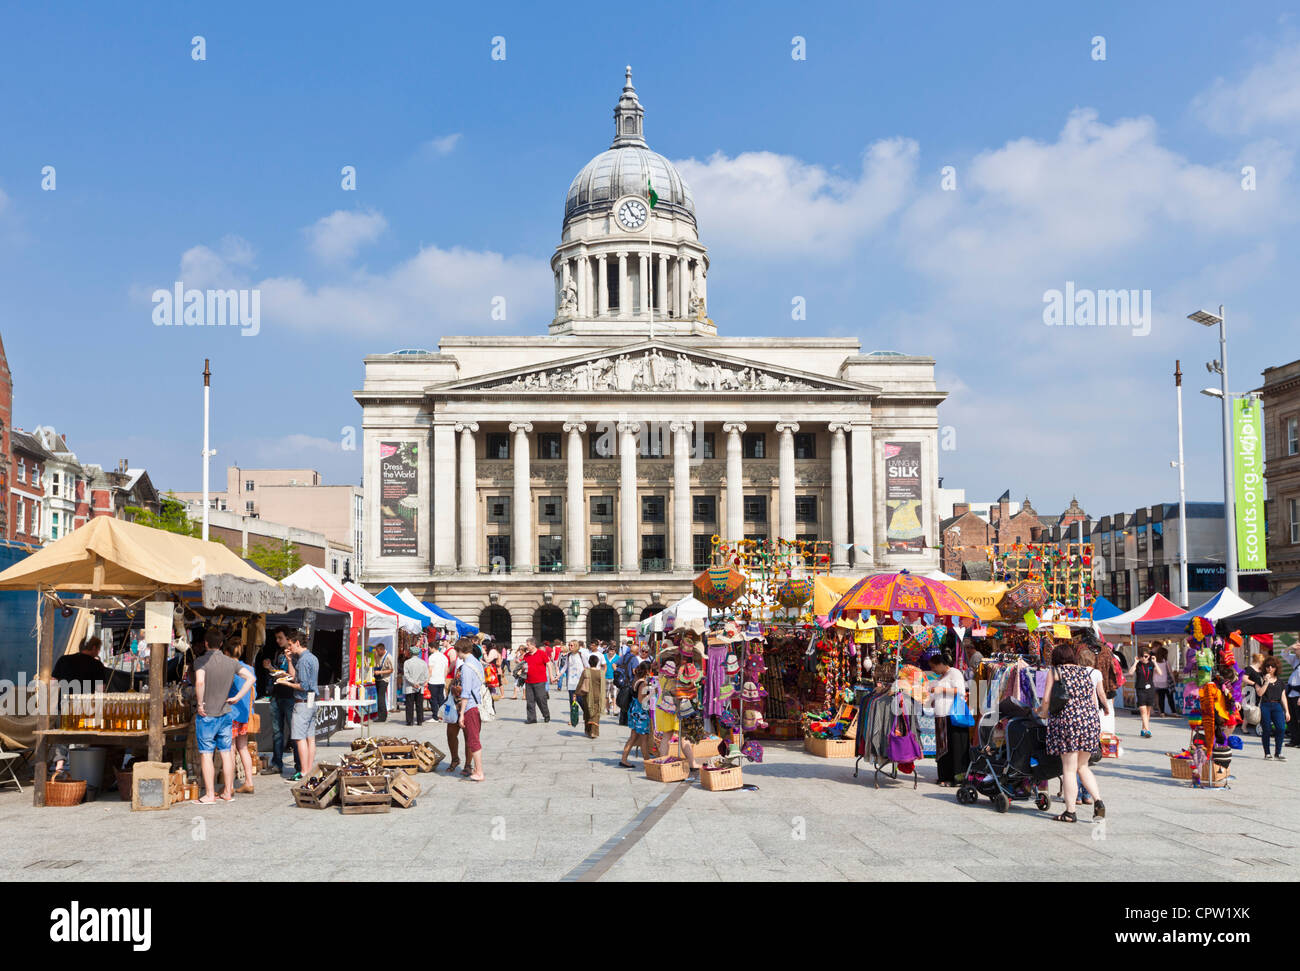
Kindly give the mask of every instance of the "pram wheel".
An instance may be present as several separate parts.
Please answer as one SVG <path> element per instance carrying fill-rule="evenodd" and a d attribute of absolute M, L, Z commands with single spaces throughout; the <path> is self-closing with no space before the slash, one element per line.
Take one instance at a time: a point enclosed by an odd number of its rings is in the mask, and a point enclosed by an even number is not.
<path fill-rule="evenodd" d="M 1051 801 L 1049 796 L 1045 793 L 1040 792 L 1035 799 L 1035 806 L 1041 811 L 1048 811 L 1051 806 Z"/>
<path fill-rule="evenodd" d="M 965 805 L 970 805 L 978 802 L 978 793 L 975 788 L 964 785 L 957 789 L 956 796 L 958 803 Z"/>
<path fill-rule="evenodd" d="M 999 792 L 992 798 L 997 812 L 1004 814 L 1008 812 L 1010 808 L 1010 799 L 1005 793 Z"/>

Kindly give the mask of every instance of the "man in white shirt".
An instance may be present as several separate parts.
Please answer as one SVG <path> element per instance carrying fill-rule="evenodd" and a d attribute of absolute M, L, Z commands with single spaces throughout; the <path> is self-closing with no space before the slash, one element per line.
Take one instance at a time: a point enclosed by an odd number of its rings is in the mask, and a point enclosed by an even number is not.
<path fill-rule="evenodd" d="M 1281 659 L 1291 665 L 1291 672 L 1286 686 L 1285 693 L 1291 706 L 1291 717 L 1287 727 L 1289 736 L 1287 743 L 1288 747 L 1300 748 L 1300 717 L 1296 716 L 1297 708 L 1300 704 L 1300 651 L 1294 649 L 1281 655 Z"/>

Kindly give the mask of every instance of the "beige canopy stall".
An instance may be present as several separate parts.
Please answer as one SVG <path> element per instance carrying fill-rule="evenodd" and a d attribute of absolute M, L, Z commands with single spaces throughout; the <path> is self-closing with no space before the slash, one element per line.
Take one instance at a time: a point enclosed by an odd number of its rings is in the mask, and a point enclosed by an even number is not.
<path fill-rule="evenodd" d="M 96 519 L 0 573 L 0 590 L 38 590 L 43 602 L 39 621 L 38 676 L 42 698 L 50 699 L 54 648 L 54 617 L 60 593 L 116 600 L 67 600 L 64 605 L 76 608 L 116 606 L 120 602 L 200 597 L 202 609 L 227 613 L 259 614 L 325 606 L 318 591 L 283 586 L 244 561 L 224 545 L 105 517 Z M 99 732 L 51 730 L 50 704 L 40 705 L 36 732 L 35 805 L 44 805 L 47 744 L 56 741 L 97 741 L 104 744 L 147 741 L 149 761 L 160 761 L 164 748 L 163 707 L 166 643 L 149 644 L 149 728 L 142 732 Z"/>

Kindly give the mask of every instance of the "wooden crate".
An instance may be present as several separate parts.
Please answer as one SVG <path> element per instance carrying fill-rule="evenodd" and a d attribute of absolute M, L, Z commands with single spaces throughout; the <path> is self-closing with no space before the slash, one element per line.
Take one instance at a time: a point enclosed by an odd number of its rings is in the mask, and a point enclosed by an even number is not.
<path fill-rule="evenodd" d="M 336 770 L 331 769 L 325 773 L 319 784 L 314 789 L 305 785 L 293 787 L 292 791 L 296 806 L 300 808 L 319 809 L 326 809 L 335 802 L 338 796 L 338 775 Z M 320 774 L 319 766 L 317 772 L 312 775 Z"/>
<path fill-rule="evenodd" d="M 402 808 L 409 808 L 414 805 L 418 796 L 422 794 L 422 787 L 412 776 L 403 772 L 397 774 L 391 781 L 391 795 L 393 805 Z"/>
<path fill-rule="evenodd" d="M 668 783 L 679 782 L 687 777 L 688 771 L 688 764 L 686 759 L 669 757 L 664 759 L 654 759 L 645 761 L 644 766 L 645 775 L 649 780 Z"/>
<path fill-rule="evenodd" d="M 704 765 L 700 770 L 699 776 L 702 787 L 710 791 L 722 791 L 740 789 L 743 784 L 742 771 L 740 766 L 726 768 L 712 769 Z"/>
<path fill-rule="evenodd" d="M 428 743 L 416 746 L 414 754 L 418 765 L 418 772 L 434 772 L 441 761 L 445 759 L 445 754 L 435 747 Z"/>
<path fill-rule="evenodd" d="M 380 762 L 383 769 L 408 768 L 418 770 L 419 764 L 415 756 L 415 745 L 394 745 L 392 746 L 379 746 Z"/>
<path fill-rule="evenodd" d="M 855 754 L 855 740 L 851 738 L 843 739 L 828 739 L 806 736 L 804 740 L 805 751 L 812 755 L 823 758 L 853 758 Z"/>
<path fill-rule="evenodd" d="M 341 814 L 361 814 L 386 813 L 390 811 L 392 801 L 389 780 L 380 774 L 376 776 L 340 776 L 338 782 L 340 808 Z"/>

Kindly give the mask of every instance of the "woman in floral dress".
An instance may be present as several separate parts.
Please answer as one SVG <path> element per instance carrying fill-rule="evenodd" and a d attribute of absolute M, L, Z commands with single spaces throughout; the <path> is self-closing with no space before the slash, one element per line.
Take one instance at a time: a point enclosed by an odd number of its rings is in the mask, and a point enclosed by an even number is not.
<path fill-rule="evenodd" d="M 1046 744 L 1048 753 L 1062 758 L 1065 811 L 1053 818 L 1058 821 L 1076 823 L 1075 805 L 1080 781 L 1094 800 L 1094 818 L 1104 818 L 1106 814 L 1097 782 L 1089 765 L 1089 756 L 1100 744 L 1100 725 L 1099 710 L 1110 714 L 1110 706 L 1101 688 L 1091 676 L 1090 669 L 1078 665 L 1075 649 L 1071 643 L 1062 643 L 1053 648 L 1051 669 L 1038 715 L 1048 720 Z M 1069 696 L 1065 707 L 1057 714 L 1050 714 L 1050 700 L 1057 680 L 1065 684 Z"/>

